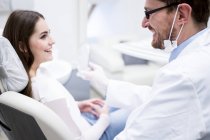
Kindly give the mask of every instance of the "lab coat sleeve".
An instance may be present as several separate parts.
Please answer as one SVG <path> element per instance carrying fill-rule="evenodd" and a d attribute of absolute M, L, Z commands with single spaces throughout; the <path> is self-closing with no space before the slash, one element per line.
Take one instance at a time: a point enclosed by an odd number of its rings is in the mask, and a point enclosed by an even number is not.
<path fill-rule="evenodd" d="M 0 48 L 1 46 L 0 53 L 0 79 L 4 89 L 2 90 L 7 91 L 9 90 L 18 92 L 24 89 L 28 82 L 28 76 L 23 66 L 23 65 L 15 51 L 8 40 L 6 38 L 2 37 L 0 37 Z"/>
<path fill-rule="evenodd" d="M 151 86 L 137 85 L 127 82 L 112 80 L 110 80 L 107 90 L 106 99 L 106 101 L 110 106 L 122 108 L 133 108 L 137 107 L 147 100 L 149 98 L 150 94 Z"/>
<path fill-rule="evenodd" d="M 202 135 L 205 130 L 204 120 L 202 118 L 202 112 L 200 104 L 195 89 L 195 85 L 187 75 L 183 73 L 177 72 L 164 71 L 157 77 L 154 83 L 153 87 L 151 91 L 151 95 L 150 99 L 145 102 L 142 106 L 140 106 L 133 111 L 127 121 L 126 128 L 114 139 L 116 140 L 120 139 L 121 140 L 167 140 L 190 140 L 199 139 L 198 134 Z"/>

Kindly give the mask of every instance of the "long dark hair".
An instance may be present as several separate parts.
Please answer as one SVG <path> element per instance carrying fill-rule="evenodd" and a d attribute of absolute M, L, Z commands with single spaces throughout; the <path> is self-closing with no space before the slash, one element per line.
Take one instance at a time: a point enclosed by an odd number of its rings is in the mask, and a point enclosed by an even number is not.
<path fill-rule="evenodd" d="M 25 89 L 21 92 L 21 93 L 30 97 L 32 96 L 31 80 L 29 75 L 29 71 L 32 64 L 33 64 L 34 58 L 31 51 L 29 47 L 29 40 L 34 31 L 35 26 L 39 19 L 42 18 L 44 19 L 44 16 L 41 14 L 37 12 L 28 10 L 15 10 L 17 11 L 13 11 L 8 18 L 5 27 L 3 31 L 3 36 L 7 38 L 10 42 L 14 48 L 22 62 L 26 71 L 28 74 L 29 78 L 29 82 Z"/>

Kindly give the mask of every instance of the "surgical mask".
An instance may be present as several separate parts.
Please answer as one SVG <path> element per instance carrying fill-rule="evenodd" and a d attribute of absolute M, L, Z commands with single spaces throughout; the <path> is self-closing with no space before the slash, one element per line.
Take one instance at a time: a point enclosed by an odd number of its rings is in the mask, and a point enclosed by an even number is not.
<path fill-rule="evenodd" d="M 184 24 L 182 26 L 180 30 L 178 35 L 177 36 L 176 40 L 170 40 L 174 26 L 178 11 L 179 7 L 179 5 L 176 10 L 176 11 L 173 21 L 169 36 L 168 40 L 164 40 L 164 47 L 165 47 L 164 51 L 168 53 L 172 52 L 176 47 L 177 49 L 177 41 L 180 35 L 183 28 Z"/>

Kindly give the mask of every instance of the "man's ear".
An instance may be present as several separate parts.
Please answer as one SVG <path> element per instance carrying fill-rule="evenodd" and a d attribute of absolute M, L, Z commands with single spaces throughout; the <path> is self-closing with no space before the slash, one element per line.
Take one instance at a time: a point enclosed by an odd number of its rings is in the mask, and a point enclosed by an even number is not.
<path fill-rule="evenodd" d="M 184 4 L 179 4 L 179 13 L 178 22 L 180 25 L 188 23 L 191 18 L 192 18 L 191 14 L 192 10 L 191 6 L 188 4 L 182 3 Z"/>
<path fill-rule="evenodd" d="M 19 41 L 19 50 L 24 53 L 28 52 L 27 48 L 26 47 L 25 43 L 24 43 L 21 41 Z"/>

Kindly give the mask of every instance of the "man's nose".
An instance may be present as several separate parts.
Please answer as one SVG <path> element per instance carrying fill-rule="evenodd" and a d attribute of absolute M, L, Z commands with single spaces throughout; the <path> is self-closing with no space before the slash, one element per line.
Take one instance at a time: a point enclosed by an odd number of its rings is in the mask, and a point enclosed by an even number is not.
<path fill-rule="evenodd" d="M 143 28 L 147 28 L 149 24 L 149 21 L 145 16 L 142 21 L 142 26 Z"/>

